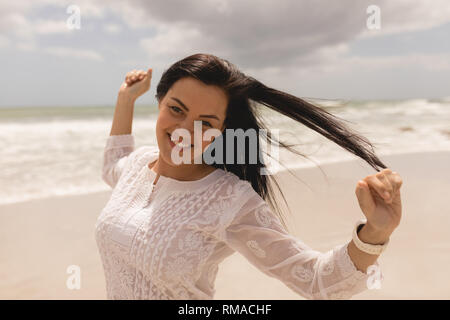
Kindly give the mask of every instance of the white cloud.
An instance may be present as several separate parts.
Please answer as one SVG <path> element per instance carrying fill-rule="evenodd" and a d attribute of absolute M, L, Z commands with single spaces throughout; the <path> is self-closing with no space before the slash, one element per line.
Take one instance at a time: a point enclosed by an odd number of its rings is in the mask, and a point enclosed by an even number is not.
<path fill-rule="evenodd" d="M 428 95 L 432 92 L 438 92 L 444 86 L 440 83 L 434 83 L 435 88 L 428 88 L 420 86 L 420 90 L 413 91 L 409 88 L 417 86 L 422 76 L 436 73 L 442 75 L 450 72 L 450 54 L 415 54 L 397 55 L 378 57 L 371 57 L 353 56 L 345 53 L 345 49 L 335 48 L 337 53 L 341 49 L 343 54 L 332 55 L 333 49 L 329 49 L 330 56 L 319 64 L 296 64 L 287 68 L 283 67 L 241 68 L 243 72 L 256 78 L 267 85 L 300 96 L 304 96 L 305 92 L 309 92 L 311 97 L 334 98 L 350 97 L 365 98 L 387 97 L 396 98 L 412 96 Z M 404 74 L 414 74 L 418 78 L 410 78 Z M 395 75 L 396 79 L 390 79 Z"/>
<path fill-rule="evenodd" d="M 397 0 L 395 1 L 380 1 L 381 28 L 378 30 L 369 30 L 366 28 L 357 36 L 360 38 L 366 38 L 376 36 L 382 36 L 401 33 L 427 30 L 450 22 L 450 2 L 447 0 L 433 0 L 432 2 L 428 0 Z"/>
<path fill-rule="evenodd" d="M 49 54 L 61 57 L 79 58 L 100 61 L 104 60 L 103 59 L 103 57 L 98 53 L 92 50 L 86 50 L 78 49 L 63 47 L 48 47 L 44 49 L 43 50 L 43 51 Z"/>
<path fill-rule="evenodd" d="M 11 13 L 2 17 L 2 14 L 0 14 L 0 34 L 10 34 L 15 37 L 26 38 L 31 38 L 34 32 L 32 27 L 30 23 L 23 14 L 17 13 Z"/>
<path fill-rule="evenodd" d="M 95 1 L 80 0 L 75 4 L 80 7 L 82 20 L 90 17 L 103 18 L 108 10 L 122 17 L 123 23 L 132 28 L 154 28 L 157 32 L 156 36 L 142 39 L 140 43 L 151 59 L 167 64 L 177 57 L 181 57 L 193 52 L 210 52 L 229 59 L 250 68 L 264 68 L 268 65 L 284 68 L 303 62 L 309 64 L 315 63 L 319 64 L 330 58 L 325 52 L 331 48 L 342 46 L 359 37 L 389 34 L 431 28 L 450 21 L 450 2 L 446 0 L 436 0 L 432 2 L 423 0 L 349 0 L 344 3 L 330 0 L 294 0 L 275 2 L 271 0 L 247 1 L 230 0 L 154 1 L 134 0 L 130 1 L 106 0 Z M 0 33 L 11 26 L 23 37 L 31 37 L 37 34 L 48 34 L 69 31 L 63 27 L 64 21 L 30 21 L 26 14 L 33 8 L 49 4 L 65 9 L 69 4 L 62 0 L 44 0 L 39 2 L 26 1 L 8 6 L 0 4 L 0 9 L 5 9 L 0 15 Z M 381 9 L 382 29 L 375 32 L 366 29 L 367 7 L 372 4 L 378 5 Z M 105 32 L 116 33 L 121 31 L 119 24 L 108 24 L 104 28 Z"/>
<path fill-rule="evenodd" d="M 122 31 L 122 27 L 120 25 L 116 24 L 108 24 L 104 26 L 104 30 L 108 33 L 113 34 L 117 34 L 121 32 Z"/>
<path fill-rule="evenodd" d="M 276 2 L 270 1 L 258 1 L 257 5 L 250 1 L 229 1 L 225 2 L 218 0 L 185 2 L 180 0 L 169 3 L 158 1 L 128 3 L 127 10 L 122 11 L 124 21 L 138 27 L 142 20 L 142 26 L 152 26 L 159 32 L 155 37 L 142 39 L 141 43 L 150 57 L 164 59 L 168 64 L 175 57 L 183 56 L 187 53 L 209 51 L 251 68 L 263 68 L 267 65 L 284 68 L 301 63 L 306 67 L 312 64 L 322 64 L 331 58 L 327 51 L 334 53 L 335 48 L 343 48 L 354 39 L 367 36 L 366 20 L 368 16 L 366 9 L 371 4 L 377 4 L 381 9 L 382 28 L 377 34 L 387 34 L 432 28 L 450 21 L 450 2 L 445 0 L 433 2 L 421 0 L 410 1 L 362 0 L 351 0 L 344 2 L 314 0 Z"/>
<path fill-rule="evenodd" d="M 372 70 L 387 69 L 392 70 L 393 68 L 398 69 L 403 68 L 408 69 L 412 68 L 421 69 L 429 71 L 435 71 L 450 70 L 450 54 L 409 54 L 407 55 L 398 55 L 378 57 L 350 57 L 344 60 L 340 68 L 363 68 L 366 70 Z"/>
<path fill-rule="evenodd" d="M 65 20 L 39 20 L 34 23 L 33 27 L 36 33 L 39 34 L 49 34 L 66 33 L 70 33 L 71 29 L 68 28 Z"/>
<path fill-rule="evenodd" d="M 35 51 L 38 49 L 34 41 L 31 41 L 27 42 L 17 42 L 15 47 L 21 51 L 29 51 L 27 52 Z"/>
<path fill-rule="evenodd" d="M 10 41 L 8 37 L 1 35 L 0 36 L 0 48 L 4 47 L 8 47 L 10 45 Z"/>
<path fill-rule="evenodd" d="M 107 12 L 109 2 L 104 0 L 97 0 L 95 3 L 89 0 L 77 0 L 74 4 L 63 0 L 42 0 L 38 1 L 32 0 L 21 0 L 19 1 L 0 1 L 0 34 L 10 32 L 20 36 L 32 36 L 36 34 L 65 32 L 60 27 L 64 24 L 69 16 L 66 10 L 70 5 L 75 4 L 80 8 L 80 13 L 83 20 L 91 17 L 100 18 L 104 17 L 106 10 Z M 63 19 L 59 20 L 46 20 L 40 19 L 36 20 L 29 18 L 34 9 L 45 7 L 43 6 L 51 6 L 60 8 Z"/>
<path fill-rule="evenodd" d="M 450 0 L 426 0 L 348 0 L 344 2 L 329 0 L 290 0 L 279 2 L 271 0 L 246 1 L 230 0 L 181 0 L 165 1 L 151 0 L 110 1 L 102 0 L 97 1 L 79 0 L 75 3 L 80 6 L 82 23 L 92 17 L 99 18 L 100 28 L 111 34 L 118 34 L 116 43 L 119 54 L 122 36 L 128 36 L 122 26 L 131 28 L 131 32 L 140 28 L 156 35 L 143 37 L 138 44 L 146 54 L 150 65 L 157 68 L 165 68 L 172 63 L 190 54 L 200 52 L 212 53 L 236 63 L 243 71 L 278 87 L 297 87 L 296 81 L 312 79 L 321 86 L 322 78 L 353 74 L 363 74 L 364 70 L 376 72 L 414 68 L 416 70 L 449 70 L 448 54 L 422 54 L 412 53 L 383 57 L 366 57 L 354 56 L 349 50 L 349 44 L 357 38 L 425 30 L 450 22 Z M 66 32 L 65 21 L 33 19 L 31 14 L 35 8 L 49 4 L 59 7 L 65 13 L 68 2 L 60 0 L 43 0 L 39 1 L 15 1 L 10 4 L 0 3 L 0 35 L 3 34 L 3 43 L 14 43 L 22 50 L 40 50 L 49 54 L 71 58 L 80 58 L 101 61 L 103 57 L 95 51 L 60 47 L 38 48 L 40 36 Z M 366 8 L 373 3 L 381 8 L 381 30 L 369 33 L 366 27 Z M 118 63 L 127 65 L 142 57 L 139 52 L 135 55 L 125 56 Z M 123 21 L 110 23 L 106 18 L 109 13 L 114 14 Z"/>
<path fill-rule="evenodd" d="M 204 34 L 198 29 L 181 24 L 176 25 L 162 25 L 157 28 L 158 31 L 156 36 L 149 38 L 140 39 L 140 45 L 147 53 L 150 61 L 155 65 L 167 63 L 169 61 L 175 61 L 193 53 L 202 52 L 216 52 L 221 51 L 222 55 L 229 54 L 229 51 L 217 44 L 215 39 Z"/>

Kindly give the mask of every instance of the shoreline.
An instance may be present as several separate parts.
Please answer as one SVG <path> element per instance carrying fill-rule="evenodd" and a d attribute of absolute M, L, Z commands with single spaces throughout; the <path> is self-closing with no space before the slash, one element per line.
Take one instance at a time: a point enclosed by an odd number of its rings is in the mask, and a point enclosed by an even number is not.
<path fill-rule="evenodd" d="M 335 164 L 344 163 L 358 162 L 364 165 L 369 165 L 363 160 L 352 155 L 353 158 L 346 158 L 330 159 L 326 161 L 314 163 L 310 161 L 306 161 L 302 164 L 296 165 L 292 164 L 287 166 L 287 168 L 283 167 L 274 174 L 272 175 L 282 174 L 288 170 L 311 169 L 317 168 L 318 165 L 322 166 L 326 166 Z M 111 190 L 106 189 L 104 190 L 99 190 L 87 192 L 74 193 L 60 194 L 55 194 L 43 197 L 31 198 L 13 202 L 0 203 L 0 213 L 3 207 L 36 201 L 44 200 L 50 200 L 58 198 L 73 197 L 83 196 L 106 193 L 110 193 Z M 430 151 L 416 151 L 404 152 L 404 151 L 394 154 L 383 154 L 381 153 L 377 154 L 382 161 L 382 158 L 386 158 L 408 156 L 417 156 L 422 157 L 426 154 L 431 155 L 441 156 L 441 154 L 446 155 L 444 154 L 450 153 L 450 150 L 434 150 Z"/>

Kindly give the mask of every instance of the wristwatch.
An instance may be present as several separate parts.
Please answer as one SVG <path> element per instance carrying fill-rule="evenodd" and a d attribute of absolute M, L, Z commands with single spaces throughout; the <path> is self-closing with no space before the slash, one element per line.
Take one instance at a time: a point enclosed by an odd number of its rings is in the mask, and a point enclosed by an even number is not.
<path fill-rule="evenodd" d="M 378 255 L 382 253 L 386 248 L 389 242 L 389 238 L 384 244 L 380 245 L 376 245 L 363 242 L 359 239 L 358 234 L 359 230 L 367 223 L 367 219 L 361 219 L 357 221 L 353 230 L 352 240 L 353 240 L 357 248 L 366 253 L 373 255 Z"/>

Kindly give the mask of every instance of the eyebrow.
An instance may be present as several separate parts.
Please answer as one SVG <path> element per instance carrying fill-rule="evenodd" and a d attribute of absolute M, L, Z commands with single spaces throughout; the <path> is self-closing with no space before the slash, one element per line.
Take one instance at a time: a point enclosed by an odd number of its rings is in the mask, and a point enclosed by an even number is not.
<path fill-rule="evenodd" d="M 186 106 L 182 101 L 175 97 L 172 97 L 170 98 L 176 101 L 187 111 L 189 111 L 189 110 Z M 216 121 L 220 121 L 218 117 L 214 115 L 201 115 L 198 117 L 212 118 L 218 120 Z"/>

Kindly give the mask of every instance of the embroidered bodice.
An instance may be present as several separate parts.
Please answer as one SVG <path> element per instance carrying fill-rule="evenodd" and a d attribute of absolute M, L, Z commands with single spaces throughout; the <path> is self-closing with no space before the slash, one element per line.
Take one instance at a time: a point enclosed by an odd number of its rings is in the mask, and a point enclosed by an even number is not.
<path fill-rule="evenodd" d="M 325 253 L 317 252 L 287 232 L 269 206 L 254 190 L 249 182 L 240 179 L 232 173 L 217 169 L 200 180 L 190 181 L 181 181 L 160 175 L 153 191 L 152 185 L 157 175 L 148 165 L 158 158 L 158 147 L 145 146 L 135 149 L 134 135 L 110 135 L 105 145 L 102 178 L 112 189 L 111 197 L 101 212 L 95 225 L 95 235 L 105 274 L 108 299 L 213 299 L 215 291 L 214 286 L 219 264 L 227 257 L 237 251 L 262 272 L 281 281 L 301 296 L 310 299 L 347 299 L 356 294 L 367 289 L 368 275 L 356 269 L 347 252 L 347 243 L 340 245 Z"/>

